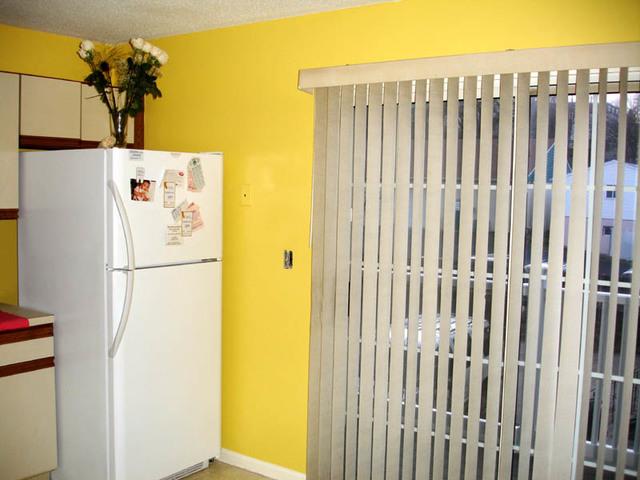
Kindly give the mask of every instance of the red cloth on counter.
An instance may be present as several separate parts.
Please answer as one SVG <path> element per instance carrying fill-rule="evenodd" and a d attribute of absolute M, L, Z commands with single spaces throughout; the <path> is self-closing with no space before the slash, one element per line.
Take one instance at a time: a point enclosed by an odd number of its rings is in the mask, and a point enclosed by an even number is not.
<path fill-rule="evenodd" d="M 8 313 L 6 312 L 0 311 L 0 331 L 5 331 L 18 329 L 25 328 L 29 327 L 29 320 L 26 318 Z"/>

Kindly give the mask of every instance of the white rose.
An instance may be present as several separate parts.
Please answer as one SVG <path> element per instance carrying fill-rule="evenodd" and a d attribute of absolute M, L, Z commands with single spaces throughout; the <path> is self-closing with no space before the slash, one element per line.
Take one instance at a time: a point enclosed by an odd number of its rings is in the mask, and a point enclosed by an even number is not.
<path fill-rule="evenodd" d="M 137 37 L 139 38 L 132 38 L 130 41 L 130 43 L 134 49 L 138 49 L 138 50 L 142 49 L 145 43 L 144 39 Z"/>
<path fill-rule="evenodd" d="M 81 48 L 81 49 L 77 50 L 79 51 L 77 52 L 81 59 L 85 60 L 87 57 L 87 52 Z"/>
<path fill-rule="evenodd" d="M 162 51 L 160 55 L 157 58 L 159 62 L 161 65 L 165 65 L 167 63 L 168 59 L 168 55 L 166 52 Z"/>
<path fill-rule="evenodd" d="M 151 50 L 153 46 L 149 43 L 145 41 L 142 47 L 141 48 L 144 52 L 149 53 Z"/>
<path fill-rule="evenodd" d="M 162 52 L 163 51 L 159 48 L 153 45 L 150 51 L 150 54 L 157 59 L 159 59 L 159 57 Z"/>
<path fill-rule="evenodd" d="M 92 51 L 95 47 L 92 41 L 88 40 L 83 40 L 80 45 L 81 49 L 87 51 Z"/>

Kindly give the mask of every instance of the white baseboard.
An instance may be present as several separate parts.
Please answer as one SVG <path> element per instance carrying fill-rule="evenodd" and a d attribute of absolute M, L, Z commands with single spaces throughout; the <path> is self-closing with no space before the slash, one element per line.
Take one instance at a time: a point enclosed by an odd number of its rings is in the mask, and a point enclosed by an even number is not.
<path fill-rule="evenodd" d="M 305 474 L 277 465 L 259 460 L 227 449 L 222 449 L 220 454 L 219 461 L 265 476 L 274 480 L 305 480 L 306 476 Z"/>

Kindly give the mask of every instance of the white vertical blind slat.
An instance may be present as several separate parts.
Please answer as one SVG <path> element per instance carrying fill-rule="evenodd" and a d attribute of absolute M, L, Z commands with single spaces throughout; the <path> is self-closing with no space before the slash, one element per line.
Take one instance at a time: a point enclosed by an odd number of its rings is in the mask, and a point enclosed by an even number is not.
<path fill-rule="evenodd" d="M 578 427 L 575 480 L 582 480 L 584 471 L 585 447 L 587 430 L 589 406 L 591 398 L 591 379 L 596 319 L 596 315 L 598 307 L 598 286 L 602 221 L 602 209 L 605 147 L 606 139 L 607 93 L 607 69 L 600 69 L 599 74 L 599 91 L 597 111 L 597 115 L 595 159 L 592 161 L 595 165 L 594 177 L 592 238 L 590 262 L 589 291 L 589 298 L 587 312 L 585 351 L 583 361 L 581 411 L 580 423 Z"/>
<path fill-rule="evenodd" d="M 347 390 L 345 449 L 345 478 L 350 479 L 355 478 L 356 472 L 358 393 L 359 363 L 360 355 L 360 322 L 362 310 L 362 269 L 365 181 L 367 90 L 366 85 L 357 85 L 355 89 L 355 102 L 353 182 L 352 228 L 351 243 L 351 264 L 349 296 L 349 312 Z"/>
<path fill-rule="evenodd" d="M 440 329 L 440 339 L 438 347 L 438 370 L 436 410 L 436 423 L 434 447 L 434 464 L 433 469 L 434 479 L 446 478 L 444 474 L 444 468 L 446 463 L 445 452 L 445 440 L 447 422 L 449 369 L 449 322 L 451 317 L 453 276 L 454 244 L 456 226 L 455 217 L 458 152 L 458 102 L 459 78 L 448 78 L 447 83 L 446 169 L 444 200 L 442 266 L 439 321 Z"/>
<path fill-rule="evenodd" d="M 548 261 L 547 288 L 544 311 L 544 335 L 542 343 L 538 413 L 536 424 L 536 436 L 533 475 L 534 480 L 548 480 L 552 448 L 552 440 L 555 411 L 560 324 L 561 320 L 563 258 L 564 248 L 564 227 L 566 184 L 568 123 L 568 71 L 558 72 L 557 84 L 555 149 L 552 190 L 552 204 Z"/>
<path fill-rule="evenodd" d="M 511 229 L 511 245 L 509 259 L 509 278 L 505 352 L 504 363 L 504 378 L 501 437 L 500 441 L 499 478 L 511 478 L 517 393 L 520 332 L 522 318 L 523 269 L 525 238 L 526 214 L 513 215 Z M 515 151 L 512 185 L 512 207 L 514 212 L 526 212 L 529 139 L 529 95 L 530 73 L 519 73 L 517 80 Z"/>
<path fill-rule="evenodd" d="M 545 212 L 548 137 L 549 123 L 549 72 L 540 72 L 538 79 L 535 154 L 535 166 L 533 200 L 531 247 L 531 255 L 528 290 L 526 344 L 523 389 L 523 398 L 522 417 L 518 466 L 518 480 L 528 480 L 530 472 L 530 453 L 532 442 L 536 388 L 538 349 L 538 338 L 540 330 L 541 304 L 543 297 L 541 290 L 541 276 L 542 272 Z"/>
<path fill-rule="evenodd" d="M 422 339 L 420 361 L 420 366 L 418 434 L 416 448 L 416 478 L 429 480 L 431 471 L 431 460 L 433 419 L 435 336 L 438 319 L 437 305 L 439 277 L 438 270 L 440 247 L 441 199 L 442 195 L 441 186 L 443 158 L 444 110 L 443 100 L 444 80 L 438 79 L 429 82 L 427 175 L 426 180 L 426 200 L 424 248 L 425 253 L 422 304 Z"/>
<path fill-rule="evenodd" d="M 482 78 L 481 95 L 481 106 L 477 209 L 475 255 L 473 301 L 472 324 L 471 360 L 470 369 L 467 443 L 465 461 L 465 480 L 477 479 L 478 474 L 478 457 L 480 414 L 482 387 L 483 359 L 487 274 L 487 265 L 488 239 L 491 200 L 490 196 L 493 122 L 493 88 L 494 76 L 485 74 Z"/>
<path fill-rule="evenodd" d="M 391 313 L 392 277 L 394 218 L 394 202 L 396 170 L 397 103 L 397 83 L 384 84 L 382 167 L 382 176 L 380 222 L 379 271 L 377 310 L 377 326 L 375 368 L 374 413 L 372 463 L 372 480 L 384 479 L 385 471 L 385 452 L 387 444 L 387 404 L 389 381 L 389 336 Z"/>
<path fill-rule="evenodd" d="M 470 282 L 474 208 L 474 191 L 477 123 L 476 114 L 477 77 L 465 77 L 464 82 L 462 166 L 460 205 L 460 225 L 459 230 L 456 293 L 455 334 L 451 411 L 451 425 L 448 472 L 449 478 L 459 479 L 462 463 L 462 442 L 467 364 L 467 324 L 469 317 Z M 445 330 L 441 329 L 441 340 Z"/>
<path fill-rule="evenodd" d="M 376 302 L 371 300 L 377 298 L 378 231 L 379 225 L 381 145 L 382 133 L 382 84 L 374 84 L 369 86 L 366 191 L 363 283 L 363 298 L 368 300 L 363 302 L 362 317 L 362 337 L 361 342 L 359 411 L 357 477 L 367 479 L 371 476 L 372 421 L 373 407 L 373 388 L 376 320 Z"/>
<path fill-rule="evenodd" d="M 505 299 L 507 276 L 506 268 L 507 264 L 508 240 L 510 209 L 510 181 L 512 157 L 513 74 L 500 75 L 499 133 L 498 142 L 498 164 L 496 194 L 493 284 L 491 302 L 490 340 L 488 369 L 488 379 L 485 436 L 483 459 L 483 478 L 491 479 L 496 477 L 496 450 L 498 443 L 499 406 L 501 401 L 503 336 L 504 330 Z"/>
<path fill-rule="evenodd" d="M 340 131 L 339 142 L 337 223 L 336 239 L 335 308 L 334 312 L 335 332 L 333 348 L 332 434 L 331 447 L 331 479 L 342 480 L 344 476 L 345 440 L 345 424 L 347 377 L 348 308 L 349 304 L 350 258 L 351 230 L 351 217 L 353 149 L 353 86 L 342 86 L 341 90 L 340 113 Z"/>
<path fill-rule="evenodd" d="M 323 295 L 322 288 L 324 262 L 323 258 L 324 220 L 324 192 L 326 180 L 325 172 L 326 154 L 328 92 L 326 88 L 319 88 L 314 91 L 315 108 L 314 113 L 314 145 L 312 210 L 312 289 L 310 327 L 309 379 L 319 379 L 321 375 L 320 367 L 322 324 L 321 316 Z M 308 450 L 307 459 L 307 475 L 310 480 L 319 480 L 318 465 L 319 442 L 318 444 L 320 390 L 318 381 L 309 381 L 307 439 Z"/>
<path fill-rule="evenodd" d="M 412 82 L 400 82 L 398 92 L 398 129 L 396 165 L 396 191 L 394 232 L 392 318 L 390 370 L 389 375 L 389 415 L 388 426 L 386 480 L 395 480 L 400 476 L 400 446 L 402 434 L 402 419 L 405 321 L 407 308 L 407 275 L 409 210 L 411 146 Z M 413 435 L 413 431 L 407 433 Z"/>
<path fill-rule="evenodd" d="M 628 69 L 620 68 L 620 106 L 618 114 L 617 165 L 615 209 L 612 241 L 611 270 L 611 280 L 609 301 L 606 318 L 607 323 L 605 359 L 603 373 L 603 391 L 598 441 L 598 447 L 596 463 L 596 479 L 603 479 L 607 434 L 609 423 L 609 414 L 611 395 L 614 346 L 618 300 L 621 246 L 624 191 L 626 136 L 627 116 L 626 112 L 627 98 L 627 83 Z"/>
<path fill-rule="evenodd" d="M 552 470 L 558 479 L 569 479 L 571 475 L 573 444 L 573 436 L 577 411 L 578 374 L 582 316 L 581 313 L 584 273 L 587 194 L 589 133 L 589 101 L 588 92 L 589 70 L 579 70 L 577 74 L 574 141 L 572 169 L 573 175 L 570 198 L 570 219 L 568 237 L 566 279 L 561 338 L 562 346 L 560 353 L 556 417 L 553 440 Z"/>
<path fill-rule="evenodd" d="M 640 167 L 636 181 L 635 198 L 636 202 L 635 206 L 636 216 L 634 224 L 634 237 L 632 261 L 632 274 L 628 315 L 624 361 L 623 365 L 624 379 L 621 406 L 621 416 L 620 427 L 617 440 L 616 475 L 616 480 L 623 480 L 626 461 L 629 427 L 629 423 L 631 416 L 631 407 L 635 361 L 637 353 L 636 348 L 636 340 L 638 328 L 638 317 L 640 294 L 640 223 L 637 217 L 637 212 L 640 212 Z M 636 146 L 636 152 L 640 152 L 640 124 Z M 640 153 L 636 159 L 636 165 L 640 164 Z"/>
<path fill-rule="evenodd" d="M 331 463 L 332 416 L 333 371 L 334 324 L 336 281 L 336 259 L 337 247 L 336 243 L 337 229 L 338 188 L 336 180 L 338 176 L 339 143 L 340 131 L 340 87 L 330 87 L 328 94 L 328 118 L 326 164 L 326 178 L 335 180 L 325 182 L 324 255 L 322 313 L 321 376 L 320 380 L 319 433 L 319 478 L 326 478 L 330 477 Z"/>
<path fill-rule="evenodd" d="M 417 378 L 418 339 L 421 283 L 422 251 L 423 213 L 425 149 L 426 119 L 426 82 L 418 80 L 415 87 L 415 124 L 413 166 L 413 183 L 411 221 L 410 231 L 411 237 L 409 310 L 407 338 L 406 392 L 405 399 L 404 432 L 402 467 L 402 473 L 401 478 L 411 480 L 413 475 L 413 469 L 415 453 L 414 431 L 415 425 Z"/>

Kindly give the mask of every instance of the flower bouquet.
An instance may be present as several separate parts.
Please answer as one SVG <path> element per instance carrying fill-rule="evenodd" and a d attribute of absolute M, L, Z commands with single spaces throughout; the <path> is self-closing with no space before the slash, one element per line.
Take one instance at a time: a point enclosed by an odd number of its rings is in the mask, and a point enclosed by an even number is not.
<path fill-rule="evenodd" d="M 149 94 L 154 98 L 163 96 L 155 83 L 161 75 L 160 69 L 168 60 L 167 53 L 141 38 L 132 38 L 130 42 L 116 45 L 96 44 L 89 40 L 83 40 L 77 53 L 82 60 L 89 65 L 91 72 L 84 80 L 89 85 L 95 87 L 101 100 L 109 109 L 111 135 L 103 140 L 100 145 L 104 147 L 126 147 L 128 117 L 133 117 L 144 110 L 144 97 Z"/>

